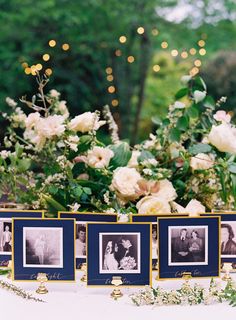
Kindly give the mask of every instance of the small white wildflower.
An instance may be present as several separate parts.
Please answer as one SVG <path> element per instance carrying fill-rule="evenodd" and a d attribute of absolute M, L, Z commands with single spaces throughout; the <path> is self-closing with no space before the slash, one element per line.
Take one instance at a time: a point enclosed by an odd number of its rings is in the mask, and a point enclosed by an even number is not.
<path fill-rule="evenodd" d="M 56 91 L 58 90 L 52 89 L 51 89 L 49 93 L 51 97 L 55 98 L 59 98 L 60 96 L 60 92 Z"/>
<path fill-rule="evenodd" d="M 127 214 L 123 214 L 119 213 L 118 216 L 118 222 L 128 222 L 129 220 L 129 215 Z"/>
<path fill-rule="evenodd" d="M 109 205 L 110 201 L 109 198 L 109 194 L 110 194 L 108 190 L 104 195 L 103 198 L 104 198 L 104 202 Z"/>
<path fill-rule="evenodd" d="M 0 152 L 0 157 L 5 160 L 7 158 L 8 158 L 11 153 L 10 151 L 4 150 Z"/>
<path fill-rule="evenodd" d="M 10 107 L 14 108 L 18 105 L 17 104 L 12 98 L 8 97 L 7 97 L 5 101 L 6 101 L 6 102 Z"/>
<path fill-rule="evenodd" d="M 70 205 L 67 206 L 71 209 L 72 213 L 73 212 L 79 211 L 77 210 L 82 206 L 76 202 L 74 204 Z"/>
<path fill-rule="evenodd" d="M 143 172 L 145 175 L 152 176 L 152 174 L 153 174 L 151 169 L 146 168 L 142 170 L 144 171 Z"/>
<path fill-rule="evenodd" d="M 115 214 L 115 209 L 113 208 L 109 208 L 105 210 L 105 213 L 110 214 Z"/>
<path fill-rule="evenodd" d="M 185 103 L 178 101 L 177 100 L 174 104 L 174 109 L 184 109 L 186 105 L 185 104 Z"/>

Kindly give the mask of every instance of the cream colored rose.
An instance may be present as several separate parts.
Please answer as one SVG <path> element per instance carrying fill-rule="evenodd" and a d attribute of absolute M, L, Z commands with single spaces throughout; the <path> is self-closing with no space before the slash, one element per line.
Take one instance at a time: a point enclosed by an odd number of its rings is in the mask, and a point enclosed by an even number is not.
<path fill-rule="evenodd" d="M 25 120 L 25 126 L 27 129 L 31 129 L 34 128 L 34 127 L 38 122 L 41 117 L 39 113 L 37 112 L 33 113 L 30 113 L 26 119 Z"/>
<path fill-rule="evenodd" d="M 105 148 L 96 146 L 91 150 L 89 150 L 87 155 L 87 159 L 86 161 L 89 166 L 95 168 L 103 168 L 108 166 L 110 161 L 110 160 L 114 155 L 113 151 L 107 148 Z"/>
<path fill-rule="evenodd" d="M 65 125 L 63 124 L 64 120 L 64 117 L 60 115 L 54 115 L 44 118 L 40 118 L 38 122 L 37 122 L 35 126 L 35 130 L 40 134 L 47 138 L 50 138 L 55 136 L 59 136 L 64 133 L 65 129 Z"/>
<path fill-rule="evenodd" d="M 162 213 L 167 214 L 171 213 L 171 208 L 167 200 L 157 196 L 147 196 L 138 201 L 138 202 L 136 206 L 139 214 L 153 214 Z"/>
<path fill-rule="evenodd" d="M 97 114 L 95 113 L 90 112 L 86 112 L 76 117 L 75 118 L 71 120 L 68 126 L 70 130 L 77 132 L 79 132 L 78 131 L 83 133 L 88 132 L 92 130 L 98 130 L 100 126 L 104 125 L 107 122 L 103 121 L 99 121 L 99 118 Z"/>
<path fill-rule="evenodd" d="M 29 140 L 32 144 L 36 146 L 38 150 L 41 150 L 43 147 L 46 141 L 46 140 L 45 136 L 42 135 L 37 133 L 33 130 L 29 129 L 30 130 L 25 130 L 24 135 L 24 139 Z"/>
<path fill-rule="evenodd" d="M 138 163 L 138 157 L 140 156 L 141 152 L 137 150 L 133 150 L 135 151 L 132 151 L 132 155 L 129 161 L 127 166 L 130 168 L 137 168 L 139 164 Z"/>
<path fill-rule="evenodd" d="M 192 199 L 185 208 L 178 204 L 174 202 L 172 203 L 173 207 L 177 210 L 177 212 L 181 214 L 182 213 L 186 213 L 190 215 L 188 216 L 197 216 L 201 213 L 205 213 L 206 209 L 205 210 L 205 206 L 203 206 L 201 202 L 195 199 Z"/>
<path fill-rule="evenodd" d="M 206 170 L 212 168 L 214 164 L 214 157 L 215 156 L 202 153 L 200 153 L 193 157 L 191 157 L 190 163 L 190 167 L 194 170 Z"/>
<path fill-rule="evenodd" d="M 152 193 L 152 195 L 156 196 L 159 198 L 165 199 L 167 202 L 172 201 L 177 198 L 177 194 L 174 188 L 172 183 L 167 179 L 164 179 L 159 181 L 159 191 L 155 193 Z"/>
<path fill-rule="evenodd" d="M 213 125 L 208 137 L 210 144 L 211 144 L 216 147 L 219 151 L 224 152 L 228 152 L 234 154 L 236 154 L 236 131 L 228 124 L 223 123 L 222 125 L 216 126 Z"/>
<path fill-rule="evenodd" d="M 111 187 L 111 189 L 117 192 L 120 197 L 125 199 L 138 197 L 137 192 L 138 194 L 139 190 L 138 181 L 141 180 L 141 176 L 135 168 L 121 167 L 119 167 L 114 171 L 113 176 Z"/>

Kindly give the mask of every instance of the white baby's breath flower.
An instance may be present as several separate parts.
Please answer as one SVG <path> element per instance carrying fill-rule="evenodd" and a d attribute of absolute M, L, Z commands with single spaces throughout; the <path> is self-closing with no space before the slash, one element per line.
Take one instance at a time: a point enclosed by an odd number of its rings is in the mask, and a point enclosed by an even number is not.
<path fill-rule="evenodd" d="M 6 159 L 10 156 L 11 152 L 6 150 L 2 150 L 0 153 L 0 157 L 5 160 Z"/>
<path fill-rule="evenodd" d="M 69 210 L 73 212 L 79 211 L 77 210 L 82 206 L 76 202 L 74 204 L 70 205 L 67 206 L 71 209 Z"/>
<path fill-rule="evenodd" d="M 142 170 L 144 171 L 143 172 L 145 175 L 152 176 L 152 174 L 153 174 L 151 169 L 146 168 Z"/>
<path fill-rule="evenodd" d="M 72 150 L 76 152 L 77 150 L 78 152 L 78 144 L 80 139 L 79 138 L 77 135 L 70 135 L 65 142 L 70 148 Z"/>

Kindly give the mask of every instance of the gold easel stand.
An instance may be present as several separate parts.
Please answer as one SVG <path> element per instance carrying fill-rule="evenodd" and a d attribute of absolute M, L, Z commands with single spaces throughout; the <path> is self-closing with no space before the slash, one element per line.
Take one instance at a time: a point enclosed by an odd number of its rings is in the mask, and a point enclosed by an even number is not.
<path fill-rule="evenodd" d="M 87 264 L 85 263 L 83 263 L 80 269 L 80 270 L 84 272 L 84 273 L 81 279 L 79 279 L 83 282 L 87 282 Z"/>
<path fill-rule="evenodd" d="M 9 272 L 7 276 L 7 278 L 11 280 L 12 278 L 12 260 L 9 260 L 8 262 L 8 266 Z"/>
<path fill-rule="evenodd" d="M 182 278 L 184 281 L 184 285 L 187 287 L 189 287 L 189 282 L 192 277 L 191 272 L 183 272 L 182 274 Z"/>
<path fill-rule="evenodd" d="M 111 282 L 115 287 L 111 294 L 111 298 L 115 299 L 113 300 L 117 300 L 117 299 L 122 297 L 123 295 L 123 294 L 120 289 L 119 286 L 122 285 L 123 281 L 122 282 L 122 277 L 118 276 L 113 276 L 112 278 L 112 282 Z"/>
<path fill-rule="evenodd" d="M 48 281 L 46 273 L 38 273 L 37 277 L 37 281 L 41 282 L 40 283 L 40 284 L 37 290 L 36 289 L 36 293 L 40 294 L 44 294 L 48 293 L 48 291 L 46 287 L 45 286 L 45 282 L 47 282 Z"/>
<path fill-rule="evenodd" d="M 230 271 L 232 271 L 232 263 L 224 263 L 223 266 L 222 271 L 226 272 L 225 273 L 223 277 L 222 278 L 223 281 L 228 281 L 232 279 L 230 275 Z"/>

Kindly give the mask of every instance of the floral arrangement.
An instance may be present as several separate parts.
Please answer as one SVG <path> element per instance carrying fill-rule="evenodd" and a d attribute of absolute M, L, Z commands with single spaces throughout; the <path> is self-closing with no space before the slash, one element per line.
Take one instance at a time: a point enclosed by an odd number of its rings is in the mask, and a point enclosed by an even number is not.
<path fill-rule="evenodd" d="M 216 282 L 215 280 L 211 280 L 209 288 L 205 288 L 199 285 L 200 284 L 195 284 L 191 287 L 189 283 L 184 283 L 179 289 L 175 290 L 167 291 L 159 287 L 155 289 L 148 286 L 144 289 L 138 292 L 131 295 L 132 302 L 137 306 L 148 305 L 156 306 L 171 305 L 194 305 L 203 304 L 207 305 L 212 304 L 225 302 L 227 301 L 231 306 L 236 307 L 236 286 L 232 281 L 228 281 L 228 282 L 224 289 L 221 287 L 220 282 Z"/>
<path fill-rule="evenodd" d="M 126 142 L 119 139 L 118 130 L 108 106 L 104 107 L 103 120 L 100 112 L 86 112 L 73 118 L 69 114 L 66 101 L 60 99 L 60 93 L 54 89 L 45 94 L 45 87 L 49 81 L 46 77 L 37 75 L 38 93 L 29 100 L 25 97 L 21 97 L 22 108 L 11 98 L 6 99 L 10 111 L 2 115 L 9 123 L 0 153 L 0 169 L 1 175 L 0 198 L 36 209 L 46 209 L 52 212 L 59 210 L 66 210 L 96 212 L 119 213 L 125 222 L 128 213 L 140 214 L 182 212 L 195 213 L 218 209 L 234 210 L 236 206 L 236 127 L 231 122 L 231 114 L 221 110 L 226 100 L 225 96 L 216 102 L 208 95 L 206 85 L 200 77 L 193 78 L 189 76 L 182 77 L 183 88 L 178 91 L 165 119 L 153 118 L 156 129 L 146 141 L 132 147 Z M 98 139 L 98 130 L 106 124 L 110 132 L 110 144 L 106 145 Z"/>

